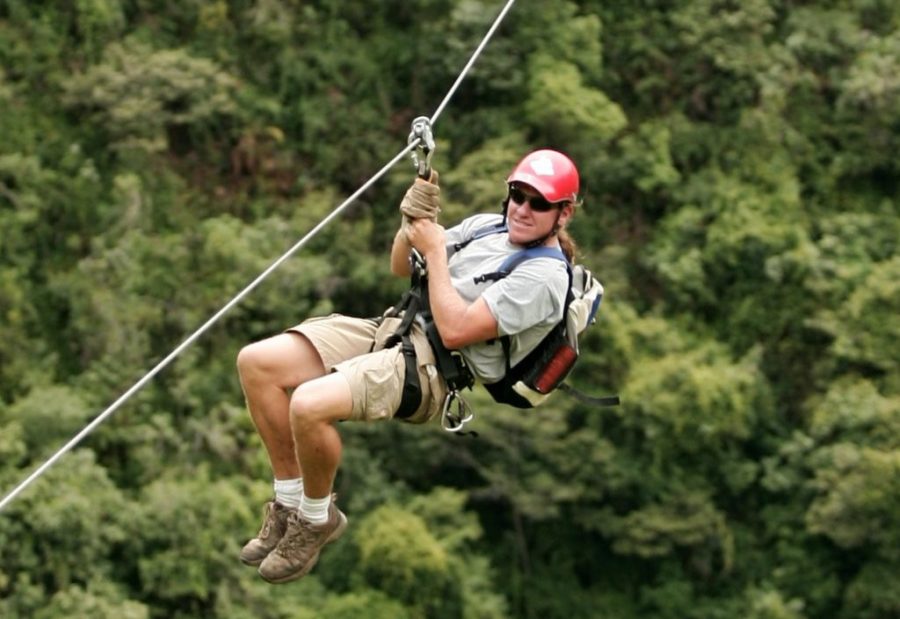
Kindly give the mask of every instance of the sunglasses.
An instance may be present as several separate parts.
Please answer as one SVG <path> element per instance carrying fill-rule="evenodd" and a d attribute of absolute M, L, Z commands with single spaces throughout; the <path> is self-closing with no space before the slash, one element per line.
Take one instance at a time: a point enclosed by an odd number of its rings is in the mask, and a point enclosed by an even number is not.
<path fill-rule="evenodd" d="M 563 205 L 560 203 L 552 203 L 548 201 L 543 197 L 538 195 L 530 195 L 525 193 L 521 188 L 514 184 L 510 185 L 508 195 L 511 200 L 517 204 L 522 205 L 529 203 L 531 210 L 538 212 L 546 212 Z"/>

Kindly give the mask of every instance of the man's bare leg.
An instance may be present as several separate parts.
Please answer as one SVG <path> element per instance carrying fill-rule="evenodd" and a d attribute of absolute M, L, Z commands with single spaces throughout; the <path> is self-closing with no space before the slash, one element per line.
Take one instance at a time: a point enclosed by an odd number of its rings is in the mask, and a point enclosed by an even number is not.
<path fill-rule="evenodd" d="M 237 362 L 241 384 L 250 414 L 267 451 L 275 479 L 289 479 L 301 477 L 301 470 L 296 455 L 290 420 L 290 396 L 288 391 L 308 381 L 325 375 L 325 368 L 317 351 L 305 337 L 296 333 L 284 333 L 246 346 L 239 353 Z"/>
<path fill-rule="evenodd" d="M 273 583 L 284 583 L 305 576 L 316 563 L 323 547 L 341 536 L 347 525 L 347 518 L 331 501 L 331 491 L 340 461 L 342 449 L 341 439 L 333 423 L 350 417 L 352 407 L 352 397 L 350 387 L 344 376 L 339 373 L 332 374 L 306 382 L 294 391 L 290 404 L 290 420 L 298 459 L 304 473 L 304 488 L 300 512 L 289 517 L 285 533 L 275 548 L 260 564 L 259 573 L 266 580 Z"/>
<path fill-rule="evenodd" d="M 334 425 L 336 421 L 349 419 L 352 407 L 352 397 L 349 384 L 342 374 L 336 372 L 305 383 L 294 392 L 290 405 L 290 421 L 297 458 L 304 473 L 304 494 L 311 498 L 324 498 L 330 495 L 342 452 L 341 438 Z"/>

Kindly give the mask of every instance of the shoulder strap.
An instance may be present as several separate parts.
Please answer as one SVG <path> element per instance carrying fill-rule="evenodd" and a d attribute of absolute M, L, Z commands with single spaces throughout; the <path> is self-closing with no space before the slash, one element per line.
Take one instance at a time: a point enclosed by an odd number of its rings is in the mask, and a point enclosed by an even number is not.
<path fill-rule="evenodd" d="M 497 223 L 488 225 L 478 229 L 468 238 L 459 242 L 448 246 L 448 256 L 462 249 L 474 241 L 481 238 L 494 234 L 504 233 L 508 231 L 505 219 Z"/>
<path fill-rule="evenodd" d="M 563 261 L 566 265 L 570 278 L 570 285 L 572 274 L 572 266 L 559 247 L 547 247 L 541 246 L 522 250 L 506 258 L 497 271 L 480 275 L 474 278 L 474 283 L 480 283 L 488 281 L 496 281 L 506 277 L 518 266 L 523 262 L 531 259 L 544 257 L 557 259 Z"/>
<path fill-rule="evenodd" d="M 567 267 L 570 267 L 569 262 L 559 247 L 549 247 L 542 246 L 525 249 L 510 256 L 509 256 L 500 267 L 499 271 L 512 272 L 518 265 L 527 260 L 535 258 L 545 257 L 558 259 L 566 263 Z"/>

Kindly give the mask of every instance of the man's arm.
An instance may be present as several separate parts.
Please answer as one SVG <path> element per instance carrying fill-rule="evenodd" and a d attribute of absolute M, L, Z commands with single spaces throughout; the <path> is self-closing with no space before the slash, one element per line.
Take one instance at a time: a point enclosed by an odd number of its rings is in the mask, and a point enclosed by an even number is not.
<path fill-rule="evenodd" d="M 492 339 L 498 337 L 498 323 L 484 300 L 480 298 L 471 304 L 462 298 L 452 285 L 448 268 L 443 228 L 427 220 L 416 220 L 410 224 L 408 231 L 409 242 L 423 254 L 427 262 L 429 289 L 429 300 L 433 317 L 444 345 L 452 350 L 471 344 Z"/>
<path fill-rule="evenodd" d="M 411 247 L 407 239 L 405 226 L 401 225 L 396 234 L 393 243 L 391 251 L 391 272 L 397 276 L 409 276 L 411 273 L 409 258 Z"/>

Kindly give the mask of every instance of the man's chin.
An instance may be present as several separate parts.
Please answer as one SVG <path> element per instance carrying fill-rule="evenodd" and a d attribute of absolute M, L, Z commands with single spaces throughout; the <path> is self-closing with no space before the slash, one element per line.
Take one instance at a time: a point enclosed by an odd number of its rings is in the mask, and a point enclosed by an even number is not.
<path fill-rule="evenodd" d="M 514 244 L 525 244 L 538 237 L 539 236 L 532 227 L 510 226 L 508 236 L 510 242 Z"/>

